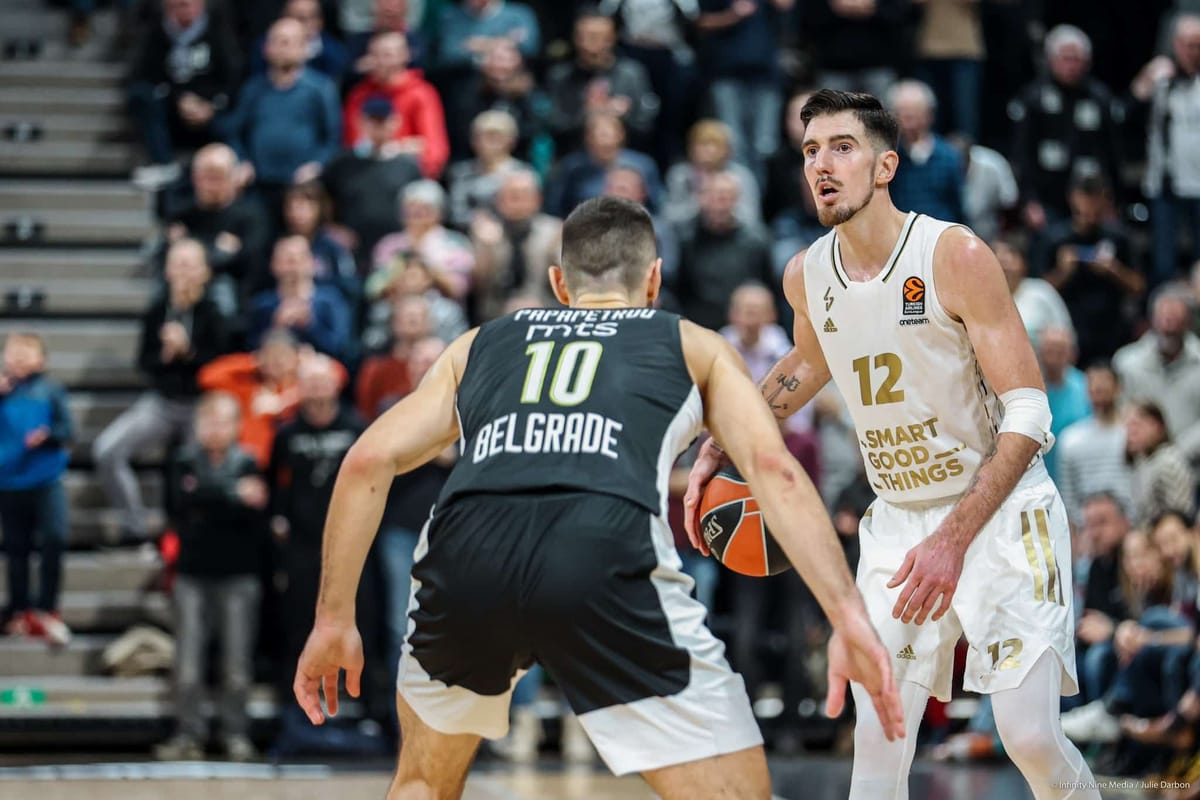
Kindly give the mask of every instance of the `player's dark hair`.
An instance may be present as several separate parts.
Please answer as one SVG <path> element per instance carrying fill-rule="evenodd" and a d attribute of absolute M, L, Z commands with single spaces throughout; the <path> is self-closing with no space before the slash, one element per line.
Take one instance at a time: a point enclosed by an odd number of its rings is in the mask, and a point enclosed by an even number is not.
<path fill-rule="evenodd" d="M 642 205 L 622 198 L 604 196 L 587 200 L 575 208 L 564 222 L 562 232 L 562 266 L 568 287 L 574 292 L 585 283 L 618 283 L 626 289 L 635 289 L 644 278 L 646 269 L 656 257 L 656 240 L 651 216 Z"/>
<path fill-rule="evenodd" d="M 894 150 L 897 146 L 899 135 L 898 123 L 893 115 L 886 110 L 878 98 L 866 93 L 821 89 L 814 93 L 801 110 L 801 118 L 806 126 L 815 118 L 849 111 L 854 113 L 876 145 L 882 150 Z"/>

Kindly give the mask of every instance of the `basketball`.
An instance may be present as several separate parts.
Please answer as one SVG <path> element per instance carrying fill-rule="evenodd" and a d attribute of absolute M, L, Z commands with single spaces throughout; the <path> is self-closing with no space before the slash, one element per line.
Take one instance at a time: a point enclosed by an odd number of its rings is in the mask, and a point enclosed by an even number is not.
<path fill-rule="evenodd" d="M 729 569 L 748 576 L 759 577 L 774 575 L 789 569 L 791 565 L 781 548 L 767 530 L 758 503 L 750 493 L 747 483 L 733 466 L 728 466 L 716 474 L 706 488 L 700 503 L 700 529 L 704 540 L 714 557 Z"/>

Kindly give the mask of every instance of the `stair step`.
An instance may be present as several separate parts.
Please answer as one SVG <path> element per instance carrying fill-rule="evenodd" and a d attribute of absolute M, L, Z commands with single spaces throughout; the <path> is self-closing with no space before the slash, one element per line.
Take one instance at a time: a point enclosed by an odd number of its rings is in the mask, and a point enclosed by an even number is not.
<path fill-rule="evenodd" d="M 91 511 L 107 509 L 109 504 L 98 477 L 93 470 L 69 470 L 64 479 L 69 508 L 74 512 Z M 156 469 L 141 472 L 138 477 L 144 502 L 148 507 L 161 508 L 163 504 L 163 487 L 161 474 Z"/>
<path fill-rule="evenodd" d="M 62 590 L 67 591 L 99 591 L 110 590 L 139 591 L 152 587 L 162 571 L 161 559 L 156 552 L 130 548 L 108 552 L 67 552 L 64 557 Z M 8 585 L 6 573 L 0 571 L 0 595 L 8 596 Z M 30 574 L 35 577 L 39 574 L 37 566 L 41 559 L 35 555 Z M 6 563 L 6 559 L 0 556 L 0 563 Z"/>
<path fill-rule="evenodd" d="M 47 373 L 56 380 L 70 388 L 89 389 L 136 389 L 145 386 L 145 380 L 134 363 L 133 353 L 125 354 L 118 353 L 104 354 L 69 352 L 50 352 Z"/>
<path fill-rule="evenodd" d="M 123 520 L 121 513 L 114 509 L 108 508 L 94 511 L 84 510 L 75 511 L 69 515 L 68 546 L 74 548 L 85 548 L 108 545 L 117 540 Z M 149 531 L 156 532 L 163 530 L 166 525 L 164 516 L 161 510 L 153 508 L 147 511 L 146 520 Z"/>
<path fill-rule="evenodd" d="M 144 258 L 139 250 L 132 248 L 106 249 L 4 248 L 0 248 L 0 275 L 12 279 L 35 278 L 56 279 L 107 279 L 147 277 L 149 272 L 144 265 Z"/>
<path fill-rule="evenodd" d="M 66 314 L 101 313 L 117 316 L 136 316 L 141 314 L 149 303 L 158 285 L 157 281 L 143 278 L 89 279 L 84 280 L 27 278 L 17 279 L 0 277 L 0 297 L 12 292 L 40 291 L 43 297 L 40 312 L 50 314 Z"/>
<path fill-rule="evenodd" d="M 22 143 L 0 142 L 0 174 L 40 175 L 49 174 L 60 174 L 104 176 L 128 175 L 131 171 L 135 160 L 133 145 L 121 143 L 59 142 L 38 142 Z"/>
<path fill-rule="evenodd" d="M 34 126 L 38 133 L 37 142 L 105 142 L 128 141 L 133 133 L 126 115 L 113 111 L 87 115 L 79 114 L 59 114 L 42 111 L 34 111 L 27 113 L 0 112 L 0 132 L 6 132 L 11 127 Z"/>
<path fill-rule="evenodd" d="M 50 180 L 0 180 L 0 216 L 8 216 L 4 212 L 15 211 L 36 215 L 41 214 L 35 209 L 47 209 L 59 212 L 70 211 L 103 212 L 107 213 L 122 212 L 142 213 L 150 223 L 150 200 L 147 194 L 126 181 Z M 0 119 L 0 128 L 5 124 Z"/>
<path fill-rule="evenodd" d="M 166 594 L 156 591 L 115 591 L 67 591 L 60 594 L 60 605 L 64 621 L 74 632 L 121 632 L 136 624 L 148 622 L 169 629 L 173 626 L 170 601 Z"/>
<path fill-rule="evenodd" d="M 116 86 L 95 88 L 79 87 L 39 88 L 24 86 L 2 86 L 0 90 L 0 113 L 12 113 L 18 115 L 26 115 L 32 111 L 42 111 L 90 113 L 123 109 L 125 102 L 124 90 Z M 0 27 L 4 23 L 0 16 Z"/>
<path fill-rule="evenodd" d="M 118 360 L 127 365 L 135 365 L 140 333 L 140 322 L 132 320 L 115 320 L 89 321 L 44 319 L 40 318 L 17 320 L 0 318 L 0 337 L 15 330 L 34 331 L 42 337 L 52 363 L 55 356 L 68 354 L 85 355 L 99 362 Z"/>
<path fill-rule="evenodd" d="M 121 64 L 85 62 L 60 59 L 41 58 L 33 61 L 9 61 L 0 72 L 0 88 L 30 88 L 34 87 L 55 88 L 119 88 L 123 82 L 126 69 Z"/>
<path fill-rule="evenodd" d="M 7 637 L 0 640 L 0 691 L 19 685 L 13 678 L 19 676 L 36 676 L 27 679 L 43 686 L 45 682 L 71 676 L 78 680 L 78 676 L 97 673 L 101 670 L 101 653 L 116 636 L 110 635 L 75 634 L 66 647 L 51 647 L 44 641 Z"/>
<path fill-rule="evenodd" d="M 118 702 L 165 698 L 169 697 L 172 688 L 169 678 L 154 676 L 128 677 L 112 677 L 100 675 L 77 675 L 57 674 L 44 676 L 36 671 L 24 674 L 16 673 L 0 679 L 0 693 L 7 693 L 24 689 L 33 689 L 40 693 L 45 703 L 66 702 Z M 88 636 L 75 638 L 89 640 L 89 646 L 96 648 L 97 662 L 99 667 L 99 655 L 117 636 Z"/>
<path fill-rule="evenodd" d="M 90 464 L 92 460 L 91 451 L 93 444 L 103 430 L 136 401 L 138 395 L 123 393 L 83 393 L 75 392 L 68 395 L 68 403 L 74 426 L 74 436 L 70 446 L 73 462 Z M 165 459 L 166 446 L 160 444 L 148 447 L 134 456 L 135 463 L 145 465 L 158 465 Z M 153 489 L 155 497 L 161 497 L 161 489 L 155 485 Z M 80 503 L 85 498 L 79 498 Z"/>
<path fill-rule="evenodd" d="M 156 229 L 148 212 L 144 210 L 109 210 L 49 209 L 42 207 L 27 208 L 21 210 L 0 211 L 0 234 L 9 244 L 24 243 L 27 235 L 15 230 L 29 225 L 36 228 L 32 242 L 52 245 L 77 243 L 92 244 L 137 244 L 152 236 Z"/>

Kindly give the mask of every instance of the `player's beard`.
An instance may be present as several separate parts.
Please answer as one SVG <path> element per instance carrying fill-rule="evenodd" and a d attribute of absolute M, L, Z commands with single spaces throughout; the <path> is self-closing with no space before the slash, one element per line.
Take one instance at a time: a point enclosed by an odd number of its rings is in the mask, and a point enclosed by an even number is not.
<path fill-rule="evenodd" d="M 846 223 L 851 219 L 872 200 L 875 190 L 873 183 L 868 185 L 864 198 L 858 204 L 846 203 L 839 203 L 833 206 L 818 206 L 817 211 L 819 221 L 823 226 L 832 227 Z"/>

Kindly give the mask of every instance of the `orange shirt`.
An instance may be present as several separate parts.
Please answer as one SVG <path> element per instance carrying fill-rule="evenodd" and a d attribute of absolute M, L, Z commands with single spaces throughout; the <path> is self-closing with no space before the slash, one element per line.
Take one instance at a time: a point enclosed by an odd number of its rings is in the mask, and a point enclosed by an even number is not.
<path fill-rule="evenodd" d="M 198 374 L 198 384 L 203 390 L 227 392 L 238 400 L 241 410 L 241 428 L 239 442 L 256 460 L 264 469 L 269 462 L 277 423 L 290 418 L 294 414 L 299 398 L 294 376 L 286 383 L 275 386 L 266 385 L 259 374 L 256 356 L 252 353 L 236 353 L 217 358 L 201 368 Z"/>

